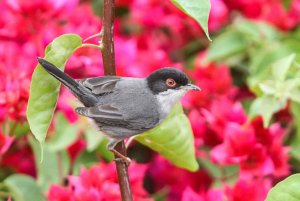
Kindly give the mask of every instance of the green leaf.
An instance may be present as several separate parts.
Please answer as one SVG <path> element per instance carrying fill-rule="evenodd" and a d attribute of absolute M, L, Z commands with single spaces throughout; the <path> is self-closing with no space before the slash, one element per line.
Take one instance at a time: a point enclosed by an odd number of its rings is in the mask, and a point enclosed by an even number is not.
<path fill-rule="evenodd" d="M 293 116 L 294 122 L 295 120 L 294 124 L 296 128 L 296 134 L 291 142 L 291 149 L 290 154 L 299 161 L 300 161 L 300 103 L 294 102 L 292 102 L 291 107 L 291 112 Z"/>
<path fill-rule="evenodd" d="M 292 64 L 295 59 L 296 54 L 292 54 L 288 56 L 281 59 L 277 61 L 272 65 L 272 69 L 273 75 L 275 79 L 276 80 L 280 81 L 284 81 L 286 77 L 287 73 L 290 68 Z"/>
<path fill-rule="evenodd" d="M 46 200 L 41 190 L 38 186 L 34 179 L 32 177 L 25 175 L 17 174 L 15 174 L 10 176 L 4 180 L 4 183 L 8 188 L 12 194 L 14 201 L 46 201 Z"/>
<path fill-rule="evenodd" d="M 258 90 L 257 90 L 259 83 L 260 83 L 265 80 L 270 78 L 270 75 L 272 75 L 272 64 L 280 59 L 291 54 L 290 53 L 285 47 L 282 47 L 282 44 L 275 42 L 271 42 L 269 43 L 265 43 L 263 47 L 260 49 L 255 48 L 250 56 L 250 60 L 249 69 L 250 75 L 247 80 L 248 84 L 251 90 L 257 94 Z M 264 47 L 269 47 L 267 46 L 271 46 L 274 48 L 266 48 Z"/>
<path fill-rule="evenodd" d="M 276 91 L 275 83 L 276 84 L 273 80 L 268 80 L 264 82 L 259 84 L 259 86 L 262 92 L 267 95 L 274 95 Z"/>
<path fill-rule="evenodd" d="M 87 129 L 84 134 L 85 134 L 85 138 L 87 143 L 87 150 L 90 152 L 94 151 L 100 144 L 104 139 L 105 141 L 105 138 L 103 134 L 99 131 L 95 130 L 97 129 L 93 129 L 89 128 L 91 129 Z"/>
<path fill-rule="evenodd" d="M 183 111 L 182 107 L 179 103 L 172 111 L 163 123 L 157 127 L 139 136 L 135 137 L 136 140 L 154 150 L 158 152 L 173 163 L 178 166 L 187 169 L 191 171 L 196 171 L 199 165 L 198 164 L 195 157 L 194 140 L 193 135 L 189 121 Z"/>
<path fill-rule="evenodd" d="M 209 0 L 171 0 L 172 3 L 181 10 L 188 15 L 197 21 L 202 28 L 206 35 L 209 40 L 211 40 L 209 36 L 208 29 L 208 20 L 211 7 L 210 2 Z"/>
<path fill-rule="evenodd" d="M 296 73 L 291 73 L 291 72 L 295 58 L 295 55 L 288 53 L 283 47 L 278 51 L 271 50 L 271 52 L 262 50 L 258 52 L 252 56 L 252 60 L 250 66 L 250 75 L 247 80 L 250 88 L 256 95 L 261 95 L 261 92 L 268 93 L 267 86 L 261 86 L 266 84 L 275 90 L 276 94 L 281 96 L 281 94 L 287 94 L 286 85 L 289 83 L 284 83 L 284 81 L 288 76 L 289 74 L 293 74 L 293 76 L 296 76 Z M 270 83 L 270 79 L 272 79 L 272 83 Z M 290 80 L 286 82 L 291 82 Z"/>
<path fill-rule="evenodd" d="M 13 122 L 17 125 L 16 126 L 13 133 L 14 136 L 20 137 L 28 133 L 30 130 L 29 126 L 27 122 L 21 123 Z"/>
<path fill-rule="evenodd" d="M 239 168 L 239 166 L 238 165 L 234 165 L 220 166 L 216 164 L 213 163 L 209 158 L 201 157 L 197 160 L 199 160 L 200 167 L 206 170 L 205 171 L 209 173 L 210 175 L 214 180 L 213 186 L 216 188 L 221 188 L 224 183 L 224 181 L 229 184 L 234 184 L 238 178 Z"/>
<path fill-rule="evenodd" d="M 250 108 L 250 118 L 253 118 L 258 115 L 261 115 L 263 119 L 263 123 L 265 128 L 267 128 L 270 122 L 271 118 L 274 113 L 278 111 L 285 106 L 286 103 L 285 102 L 283 103 L 281 102 L 277 99 L 271 96 L 261 96 L 263 97 L 256 98 L 253 102 Z"/>
<path fill-rule="evenodd" d="M 55 108 L 59 92 L 60 84 L 57 80 L 50 75 L 39 65 L 37 65 L 32 77 L 30 89 L 30 95 L 27 110 L 27 118 L 32 132 L 36 139 L 42 144 L 45 140 L 46 134 L 51 122 L 51 121 Z M 77 35 L 71 34 L 67 34 L 59 37 L 55 39 L 52 43 L 47 46 L 45 54 L 45 59 L 59 67 L 63 71 L 67 60 L 76 49 L 82 45 L 82 39 Z"/>
<path fill-rule="evenodd" d="M 222 176 L 222 171 L 220 167 L 216 164 L 215 164 L 208 158 L 201 157 L 197 160 L 199 160 L 199 165 L 200 163 L 201 168 L 205 169 L 210 175 L 211 176 L 215 179 L 217 178 L 221 178 Z"/>
<path fill-rule="evenodd" d="M 298 89 L 293 89 L 295 90 L 291 90 L 289 94 L 289 98 L 294 101 L 300 103 L 300 90 Z"/>
<path fill-rule="evenodd" d="M 266 201 L 300 201 L 300 193 L 299 189 L 300 183 L 300 174 L 295 174 L 288 177 L 282 181 L 276 184 L 269 192 L 267 196 Z"/>
<path fill-rule="evenodd" d="M 76 158 L 75 165 L 74 163 L 73 168 L 72 175 L 79 175 L 80 171 L 82 167 L 90 168 L 90 167 L 98 162 L 99 162 L 99 160 L 94 153 L 90 153 L 85 151 L 85 152 L 80 153 L 80 155 Z"/>
<path fill-rule="evenodd" d="M 75 142 L 78 136 L 79 128 L 79 126 L 72 124 L 71 125 L 62 113 L 57 113 L 56 115 L 55 132 L 53 138 L 49 139 L 50 140 L 47 139 L 46 145 L 49 150 L 52 151 L 60 151 L 64 150 L 69 146 Z"/>
<path fill-rule="evenodd" d="M 251 21 L 243 18 L 239 18 L 237 19 L 236 19 L 231 28 L 235 30 L 235 29 L 239 32 L 248 37 L 251 41 L 261 43 L 266 41 L 271 41 L 277 39 L 280 35 L 278 30 L 274 27 L 269 25 L 269 24 L 262 22 L 257 22 Z"/>
<path fill-rule="evenodd" d="M 40 162 L 40 147 L 37 141 L 32 137 L 28 139 L 32 148 L 35 158 L 35 163 L 37 171 L 37 181 L 39 185 L 42 189 L 44 191 L 48 191 L 49 186 L 54 183 L 58 184 L 63 182 L 64 178 L 68 175 L 70 166 L 70 160 L 68 155 L 66 151 L 55 152 L 50 150 L 49 150 L 47 146 L 44 147 L 44 151 L 43 152 L 45 160 L 42 161 L 44 162 Z"/>
<path fill-rule="evenodd" d="M 114 154 L 110 151 L 107 149 L 107 145 L 109 141 L 108 140 L 107 138 L 103 138 L 103 140 L 102 140 L 97 148 L 97 154 L 98 152 L 101 156 L 101 158 L 102 158 L 107 162 L 109 162 L 113 160 L 114 158 Z"/>
<path fill-rule="evenodd" d="M 229 30 L 221 35 L 217 38 L 214 41 L 209 48 L 207 56 L 207 61 L 218 61 L 230 58 L 230 57 L 235 56 L 241 53 L 244 53 L 248 45 L 248 41 L 245 36 L 238 32 L 233 30 Z"/>

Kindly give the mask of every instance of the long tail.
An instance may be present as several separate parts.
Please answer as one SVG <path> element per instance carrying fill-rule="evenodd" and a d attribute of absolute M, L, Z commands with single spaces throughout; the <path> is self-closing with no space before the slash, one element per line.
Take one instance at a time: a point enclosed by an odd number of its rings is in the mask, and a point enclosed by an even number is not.
<path fill-rule="evenodd" d="M 57 67 L 51 63 L 41 58 L 37 58 L 38 61 L 45 70 L 54 77 L 58 80 L 64 85 L 69 88 L 74 95 L 86 106 L 94 106 L 98 101 L 97 97 L 93 94 L 92 95 L 91 91 L 79 83 L 77 82 L 68 75 L 62 71 Z"/>

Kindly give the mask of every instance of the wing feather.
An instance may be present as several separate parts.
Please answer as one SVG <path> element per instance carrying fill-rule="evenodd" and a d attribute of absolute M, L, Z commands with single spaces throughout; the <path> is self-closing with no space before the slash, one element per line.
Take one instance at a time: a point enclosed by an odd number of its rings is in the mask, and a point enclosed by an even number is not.
<path fill-rule="evenodd" d="M 79 114 L 87 117 L 100 119 L 107 120 L 123 120 L 122 114 L 121 114 L 117 108 L 113 107 L 110 105 L 98 105 L 100 106 L 88 107 L 79 107 L 75 109 L 75 112 Z"/>
<path fill-rule="evenodd" d="M 114 90 L 117 83 L 121 78 L 116 76 L 104 76 L 105 77 L 86 78 L 88 79 L 79 80 L 80 83 L 84 86 L 88 88 L 92 91 L 92 93 L 99 95 L 112 92 Z"/>

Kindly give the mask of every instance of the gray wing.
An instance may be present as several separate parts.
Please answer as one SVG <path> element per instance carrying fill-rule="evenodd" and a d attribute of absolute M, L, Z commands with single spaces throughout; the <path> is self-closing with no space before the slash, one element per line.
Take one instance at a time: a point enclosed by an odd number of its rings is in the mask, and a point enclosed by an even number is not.
<path fill-rule="evenodd" d="M 149 129 L 154 127 L 157 122 L 152 122 L 154 121 L 148 122 L 138 121 L 130 119 L 125 118 L 120 111 L 120 110 L 110 105 L 97 105 L 99 106 L 89 107 L 79 107 L 75 109 L 75 112 L 81 115 L 94 119 L 97 124 L 101 127 L 102 126 L 107 126 L 112 125 L 116 127 L 122 127 L 124 128 L 137 130 L 144 131 L 149 130 Z"/>
<path fill-rule="evenodd" d="M 113 125 L 117 127 L 121 127 L 131 129 L 143 131 L 147 130 L 154 127 L 153 126 L 157 123 L 152 122 L 149 124 L 151 122 L 145 123 L 143 123 L 139 121 L 127 119 L 122 114 L 119 109 L 108 104 L 106 105 L 100 105 L 92 107 L 79 107 L 75 109 L 75 112 L 81 115 L 94 119 L 96 123 L 100 126 L 107 125 Z"/>
<path fill-rule="evenodd" d="M 121 114 L 117 108 L 113 107 L 110 105 L 97 105 L 99 106 L 89 107 L 79 107 L 75 109 L 75 112 L 81 115 L 92 118 L 97 118 L 111 120 L 121 120 L 123 119 L 123 115 Z"/>
<path fill-rule="evenodd" d="M 104 76 L 104 77 L 86 78 L 88 79 L 76 80 L 80 83 L 87 88 L 91 90 L 93 94 L 99 95 L 112 92 L 114 90 L 117 83 L 122 78 L 115 76 Z"/>

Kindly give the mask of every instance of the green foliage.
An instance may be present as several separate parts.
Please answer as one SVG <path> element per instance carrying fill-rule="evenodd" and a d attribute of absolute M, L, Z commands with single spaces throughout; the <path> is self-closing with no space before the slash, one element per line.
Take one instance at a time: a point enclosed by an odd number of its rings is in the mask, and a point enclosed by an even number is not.
<path fill-rule="evenodd" d="M 81 168 L 84 167 L 88 168 L 97 163 L 98 161 L 99 163 L 99 158 L 97 158 L 95 154 L 84 151 L 77 157 L 74 165 L 73 166 L 73 172 L 72 170 L 73 175 L 79 175 L 80 171 Z"/>
<path fill-rule="evenodd" d="M 294 123 L 296 130 L 295 134 L 292 139 L 291 144 L 292 149 L 291 149 L 290 153 L 293 158 L 300 162 L 300 103 L 294 102 L 291 105 L 291 112 L 293 116 L 295 122 Z"/>
<path fill-rule="evenodd" d="M 280 103 L 276 98 L 269 96 L 262 96 L 264 97 L 260 97 L 254 100 L 250 108 L 250 118 L 252 118 L 258 115 L 261 115 L 263 118 L 263 123 L 264 127 L 268 127 L 269 124 L 272 116 L 274 113 L 278 111 L 286 105 L 284 103 Z"/>
<path fill-rule="evenodd" d="M 198 164 L 195 157 L 194 140 L 193 135 L 189 121 L 183 111 L 182 107 L 179 103 L 169 115 L 162 124 L 155 128 L 139 136 L 135 137 L 136 140 L 154 150 L 158 152 L 171 162 L 180 167 L 187 169 L 191 171 L 196 171 L 198 168 Z"/>
<path fill-rule="evenodd" d="M 238 68 L 247 73 L 247 78 L 246 83 L 250 90 L 258 97 L 252 103 L 249 110 L 250 118 L 260 115 L 263 117 L 265 128 L 269 125 L 273 114 L 286 107 L 288 101 L 300 102 L 300 74 L 298 61 L 300 52 L 299 43 L 297 37 L 300 37 L 296 34 L 292 35 L 287 35 L 283 34 L 271 26 L 261 22 L 255 22 L 242 19 L 239 19 L 230 26 L 221 34 L 215 39 L 213 44 L 209 48 L 207 61 L 225 62 L 233 67 Z"/>
<path fill-rule="evenodd" d="M 216 61 L 220 61 L 228 58 L 234 55 L 237 55 L 243 52 L 244 52 L 248 45 L 248 41 L 247 40 L 243 35 L 238 32 L 234 30 L 229 30 L 220 36 L 220 37 L 216 38 L 210 47 L 208 54 L 206 58 L 208 61 L 212 61 L 212 60 Z"/>
<path fill-rule="evenodd" d="M 25 175 L 17 174 L 15 174 L 10 176 L 4 180 L 4 183 L 12 194 L 14 201 L 46 201 L 46 199 L 43 194 L 41 190 L 33 178 L 29 176 Z"/>
<path fill-rule="evenodd" d="M 57 80 L 50 75 L 39 65 L 37 65 L 32 77 L 30 89 L 30 94 L 27 111 L 27 118 L 32 132 L 36 139 L 42 144 L 45 140 L 46 134 L 51 122 L 52 118 L 55 108 L 59 92 L 60 84 Z M 67 60 L 70 56 L 76 49 L 82 45 L 82 39 L 77 35 L 71 34 L 67 34 L 59 37 L 55 39 L 52 43 L 47 46 L 45 54 L 45 59 L 59 67 L 63 71 Z"/>
<path fill-rule="evenodd" d="M 285 179 L 277 184 L 270 190 L 266 199 L 266 201 L 300 201 L 300 193 L 299 189 L 300 183 L 300 174 L 294 174 Z"/>
<path fill-rule="evenodd" d="M 256 91 L 259 97 L 255 100 L 251 106 L 250 111 L 250 117 L 257 115 L 262 115 L 264 122 L 264 126 L 267 127 L 270 121 L 273 114 L 286 106 L 288 99 L 296 102 L 300 102 L 300 93 L 299 89 L 300 85 L 299 72 L 294 74 L 292 69 L 295 59 L 295 54 L 292 54 L 279 60 L 269 66 L 271 71 L 268 77 L 264 80 L 258 83 L 259 89 L 261 91 Z"/>
<path fill-rule="evenodd" d="M 85 137 L 87 144 L 87 150 L 90 152 L 96 150 L 97 148 L 101 143 L 103 141 L 107 142 L 106 138 L 104 136 L 101 132 L 94 129 L 90 128 L 85 130 Z"/>
<path fill-rule="evenodd" d="M 65 150 L 66 148 L 75 142 L 78 136 L 79 128 L 79 126 L 75 124 L 70 124 L 67 119 L 66 119 L 62 113 L 57 113 L 56 115 L 55 128 L 55 132 L 53 133 L 53 137 L 46 141 L 46 145 L 48 149 L 54 152 Z"/>
<path fill-rule="evenodd" d="M 172 3 L 181 10 L 188 15 L 197 21 L 204 31 L 208 39 L 211 40 L 209 36 L 208 29 L 208 19 L 211 7 L 210 2 L 209 0 L 171 0 Z"/>
<path fill-rule="evenodd" d="M 43 152 L 45 160 L 44 159 L 42 163 L 41 161 L 40 150 L 40 146 L 34 138 L 30 138 L 29 140 L 35 157 L 35 163 L 37 171 L 37 182 L 41 189 L 46 192 L 51 184 L 61 184 L 69 173 L 70 165 L 70 160 L 68 155 L 66 151 L 63 151 L 57 152 L 57 150 L 52 150 L 47 147 L 47 143 L 46 145 Z"/>
<path fill-rule="evenodd" d="M 209 173 L 212 178 L 214 178 L 214 181 L 213 186 L 217 188 L 222 187 L 223 182 L 225 181 L 229 184 L 233 184 L 238 180 L 239 170 L 239 166 L 237 165 L 226 165 L 228 166 L 214 164 L 209 158 L 203 158 L 198 158 L 201 168 L 205 169 L 205 171 Z"/>
<path fill-rule="evenodd" d="M 252 54 L 253 47 L 258 47 L 263 46 L 264 43 L 268 43 L 269 41 L 273 41 L 280 37 L 279 33 L 276 29 L 265 23 L 261 22 L 256 23 L 242 19 L 238 19 L 236 22 L 226 28 L 226 30 L 215 38 L 214 43 L 212 43 L 208 50 L 207 61 L 215 61 L 229 62 L 232 58 L 240 55 L 244 57 L 248 54 Z M 241 61 L 235 63 L 240 63 Z"/>

